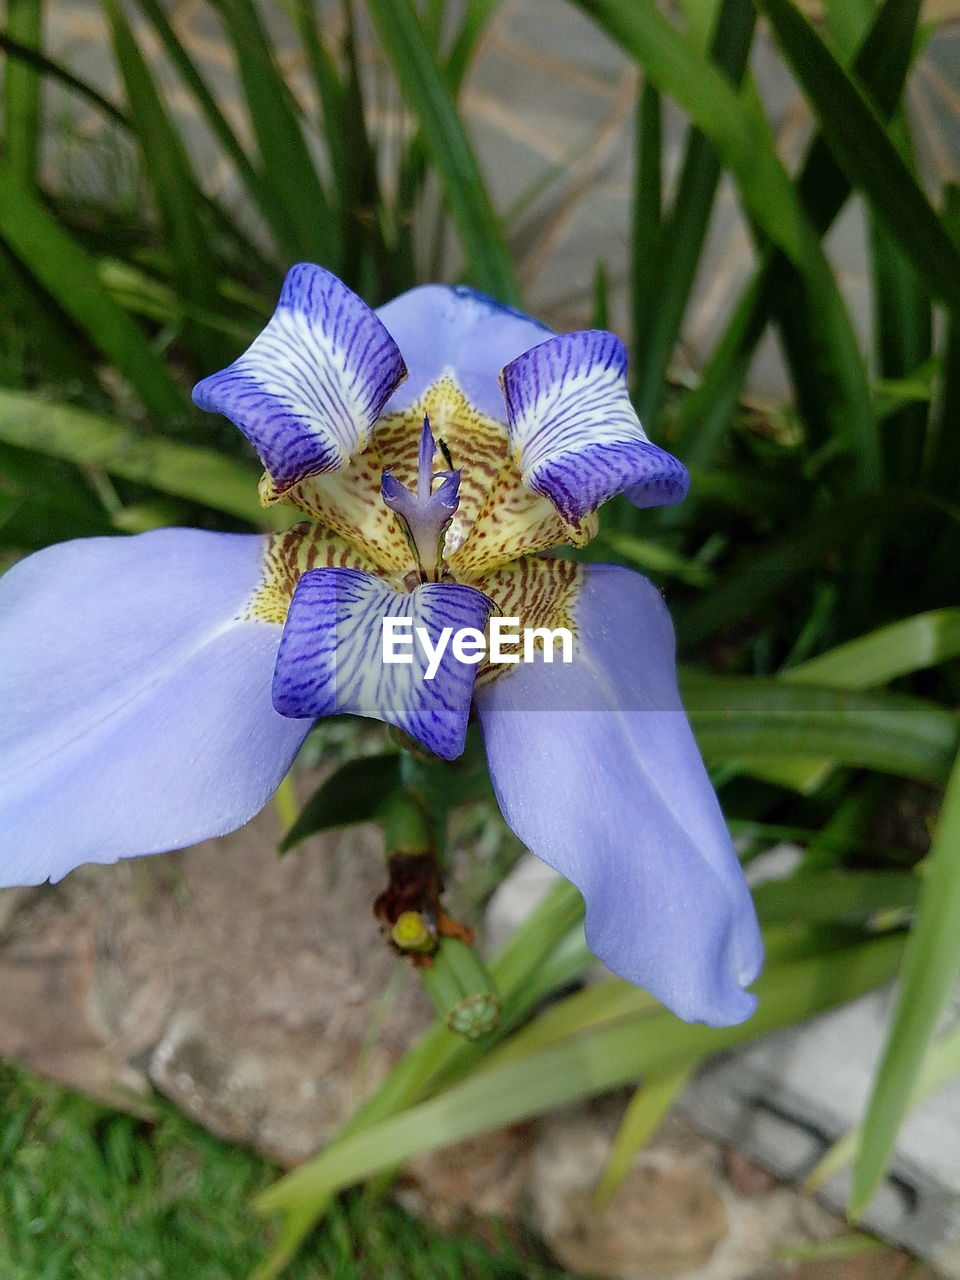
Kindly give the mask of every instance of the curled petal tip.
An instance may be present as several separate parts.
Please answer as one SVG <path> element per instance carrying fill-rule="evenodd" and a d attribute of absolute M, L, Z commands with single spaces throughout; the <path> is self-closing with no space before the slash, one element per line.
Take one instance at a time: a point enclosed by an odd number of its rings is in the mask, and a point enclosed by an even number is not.
<path fill-rule="evenodd" d="M 626 351 L 620 339 L 606 331 L 590 330 L 558 335 L 520 355 L 501 371 L 512 447 L 528 487 L 550 500 L 568 525 L 577 525 L 607 499 L 624 490 L 637 495 L 637 505 L 653 505 L 676 501 L 684 493 L 686 471 L 678 461 L 648 439 L 630 402 L 626 382 Z"/>
<path fill-rule="evenodd" d="M 194 402 L 203 409 L 224 414 L 250 439 L 270 474 L 276 491 L 282 494 L 308 476 L 339 469 L 366 444 L 374 424 L 388 398 L 407 373 L 398 347 L 374 312 L 332 273 L 310 263 L 299 263 L 288 271 L 275 314 L 249 348 L 232 365 L 198 382 L 193 393 Z"/>

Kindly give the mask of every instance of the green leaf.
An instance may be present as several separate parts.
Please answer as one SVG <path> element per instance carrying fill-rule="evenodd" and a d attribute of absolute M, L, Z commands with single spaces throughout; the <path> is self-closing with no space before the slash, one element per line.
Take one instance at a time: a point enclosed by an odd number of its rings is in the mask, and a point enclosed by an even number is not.
<path fill-rule="evenodd" d="M 802 326 L 782 326 L 791 301 L 796 297 L 794 270 L 783 253 L 769 250 L 738 302 L 733 315 L 703 373 L 698 388 L 684 398 L 676 427 L 676 448 L 689 466 L 707 466 L 732 415 L 756 345 L 765 331 L 769 315 L 775 308 L 780 319 L 793 374 L 802 379 L 811 366 Z M 914 33 L 919 15 L 919 0 L 885 0 L 873 14 L 873 22 L 854 59 L 853 70 L 883 116 L 889 116 L 898 102 L 911 60 Z M 797 196 L 818 234 L 825 234 L 850 193 L 850 183 L 838 165 L 820 133 L 810 144 L 797 181 Z M 799 388 L 809 419 L 817 397 L 816 377 L 808 375 Z M 676 521 L 682 513 L 677 509 L 666 513 L 668 524 Z M 866 442 L 872 454 L 872 438 Z"/>
<path fill-rule="evenodd" d="M 32 452 L 0 443 L 0 544 L 24 551 L 32 551 L 55 542 L 74 537 L 104 535 L 114 532 L 110 519 L 102 504 L 94 498 L 89 485 L 62 463 Z"/>
<path fill-rule="evenodd" d="M 960 1023 L 957 1023 L 932 1044 L 925 1055 L 909 1098 L 908 1109 L 912 1109 L 946 1084 L 960 1071 Z M 859 1124 L 854 1126 L 832 1145 L 805 1180 L 804 1186 L 811 1191 L 817 1191 L 836 1174 L 851 1164 L 862 1141 L 863 1125 Z"/>
<path fill-rule="evenodd" d="M 130 121 L 124 112 L 91 85 L 38 49 L 13 38 L 9 28 L 0 32 L 0 48 L 12 59 L 56 82 L 95 106 L 97 110 L 126 129 L 130 129 Z"/>
<path fill-rule="evenodd" d="M 675 1070 L 647 1077 L 639 1085 L 625 1111 L 603 1172 L 594 1192 L 593 1200 L 597 1210 L 603 1212 L 628 1172 L 638 1152 L 649 1141 L 692 1076 L 698 1063 L 692 1063 Z"/>
<path fill-rule="evenodd" d="M 137 0 L 137 3 L 152 27 L 174 67 L 195 99 L 207 124 L 233 165 L 249 196 L 273 231 L 275 218 L 284 216 L 278 210 L 278 196 L 254 167 L 227 119 L 187 51 L 177 36 L 161 4 L 156 0 Z"/>
<path fill-rule="evenodd" d="M 375 819 L 389 796 L 399 788 L 401 782 L 399 754 L 397 752 L 354 759 L 341 766 L 312 794 L 293 825 L 285 834 L 279 847 L 284 852 L 311 835 L 327 829 Z"/>
<path fill-rule="evenodd" d="M 849 77 L 808 22 L 789 0 L 757 0 L 758 6 L 769 20 L 785 57 L 817 115 L 820 128 L 849 180 L 861 189 L 930 292 L 960 314 L 960 253 L 889 137 L 878 114 L 857 84 Z"/>
<path fill-rule="evenodd" d="M 213 271 L 214 255 L 198 213 L 203 203 L 182 138 L 171 123 L 149 69 L 117 0 L 102 0 L 111 28 L 116 60 L 123 77 L 132 120 L 144 160 L 144 170 L 166 230 L 179 290 L 189 307 L 213 309 L 216 302 Z M 188 321 L 184 335 L 186 344 L 201 364 L 208 366 L 225 362 L 228 354 L 222 343 L 203 327 Z"/>
<path fill-rule="evenodd" d="M 662 188 L 663 176 L 662 153 L 662 114 L 660 93 L 645 77 L 637 106 L 635 129 L 634 178 L 630 243 L 631 350 L 630 376 L 636 386 L 636 372 L 643 358 L 639 337 L 647 320 L 642 309 L 651 290 L 656 268 L 656 247 L 659 242 L 662 214 Z"/>
<path fill-rule="evenodd" d="M 663 1010 L 642 1012 L 641 1021 L 627 1015 L 520 1058 L 487 1064 L 483 1070 L 428 1101 L 344 1139 L 276 1183 L 259 1197 L 255 1207 L 264 1213 L 295 1210 L 413 1156 L 623 1084 L 641 1075 L 678 1070 L 709 1052 L 721 1050 L 854 997 L 882 983 L 893 973 L 903 945 L 897 936 L 867 942 L 840 952 L 784 964 L 772 963 L 756 985 L 760 1006 L 753 1018 L 740 1026 L 719 1030 L 683 1023 Z"/>
<path fill-rule="evenodd" d="M 781 677 L 784 681 L 860 690 L 878 687 L 907 674 L 934 666 L 960 655 L 960 608 L 946 608 L 922 613 L 890 624 L 839 646 L 783 673 Z"/>
<path fill-rule="evenodd" d="M 876 1074 L 854 1166 L 849 1208 L 855 1218 L 862 1214 L 883 1178 L 894 1149 L 898 1130 L 908 1108 L 926 1054 L 960 972 L 960 760 L 958 756 L 948 785 L 933 845 L 925 864 L 925 876 L 916 919 L 910 933 L 901 969 L 897 999 L 885 1048 Z"/>
<path fill-rule="evenodd" d="M 36 186 L 40 138 L 40 78 L 35 68 L 20 60 L 6 61 L 4 88 L 5 125 L 4 148 L 10 171 L 26 190 Z M 42 0 L 6 0 L 6 34 L 18 43 L 34 48 L 41 46 L 43 11 Z"/>
<path fill-rule="evenodd" d="M 703 587 L 709 586 L 714 580 L 714 574 L 702 564 L 671 550 L 662 543 L 632 534 L 602 529 L 597 541 L 616 555 L 644 571 L 670 576 L 694 586 Z"/>
<path fill-rule="evenodd" d="M 720 158 L 703 132 L 693 128 L 688 137 L 672 208 L 660 225 L 658 240 L 650 246 L 653 261 L 647 274 L 645 294 L 636 300 L 635 319 L 639 326 L 634 339 L 635 356 L 634 379 L 638 416 L 649 428 L 655 422 L 666 381 L 670 358 L 676 345 L 705 240 L 721 171 Z M 723 0 L 718 12 L 709 57 L 733 85 L 740 85 L 751 46 L 756 17 L 753 0 Z"/>
<path fill-rule="evenodd" d="M 301 129 L 297 106 L 278 66 L 275 54 L 256 7 L 248 0 L 212 0 L 221 17 L 233 48 L 251 123 L 257 143 L 265 184 L 272 193 L 269 216 L 273 233 L 286 254 L 336 268 L 341 257 L 341 227 L 337 221 Z"/>
<path fill-rule="evenodd" d="M 112 474 L 152 486 L 163 492 L 203 504 L 265 528 L 286 528 L 290 522 L 290 512 L 281 508 L 265 510 L 258 504 L 257 471 L 213 451 L 152 436 L 142 435 L 107 418 L 71 406 L 48 401 L 36 395 L 0 390 L 0 440 L 84 466 L 95 465 Z"/>
<path fill-rule="evenodd" d="M 832 392 L 824 407 L 835 438 L 848 441 L 859 467 L 861 488 L 874 488 L 879 478 L 879 454 L 874 413 L 854 331 L 825 254 L 778 156 L 768 124 L 755 96 L 747 89 L 738 95 L 723 74 L 695 52 L 649 0 L 625 6 L 616 0 L 579 0 L 580 7 L 590 14 L 637 60 L 660 90 L 671 95 L 711 143 L 737 183 L 745 209 L 756 225 L 795 265 L 803 281 L 808 346 Z"/>
<path fill-rule="evenodd" d="M 752 615 L 791 586 L 801 575 L 819 571 L 824 556 L 837 554 L 875 530 L 889 529 L 894 535 L 925 504 L 917 494 L 888 490 L 885 496 L 873 495 L 838 501 L 794 523 L 787 532 L 758 549 L 752 547 L 736 557 L 715 586 L 676 612 L 677 634 L 682 645 L 695 645 L 724 627 Z"/>
<path fill-rule="evenodd" d="M 649 0 L 624 5 L 620 0 L 578 0 L 579 7 L 594 18 L 642 67 L 661 92 L 670 95 L 712 143 L 737 182 L 747 209 L 758 225 L 803 272 L 808 266 L 811 254 L 819 252 L 794 193 L 792 182 L 776 153 L 769 127 L 753 97 L 738 94 L 723 73 L 697 52 Z"/>
<path fill-rule="evenodd" d="M 759 918 L 763 925 L 802 923 L 806 924 L 861 923 L 876 913 L 893 909 L 910 909 L 915 905 L 920 889 L 920 880 L 916 875 L 895 873 L 865 873 L 830 871 L 808 873 L 804 871 L 787 879 L 767 882 L 755 887 L 753 894 Z"/>
<path fill-rule="evenodd" d="M 27 270 L 125 377 L 151 415 L 159 421 L 183 419 L 188 406 L 188 400 L 142 332 L 101 285 L 94 260 L 20 184 L 6 166 L 0 163 L 0 236 Z"/>
<path fill-rule="evenodd" d="M 430 49 L 416 13 L 409 0 L 368 0 L 368 8 L 405 98 L 417 116 L 438 173 L 449 212 L 467 257 L 473 283 L 507 305 L 520 305 L 520 294 L 500 226 L 493 212 L 480 171 L 445 79 Z"/>
<path fill-rule="evenodd" d="M 841 690 L 793 685 L 771 678 L 710 676 L 699 673 L 681 672 L 681 693 L 703 753 L 711 763 L 737 762 L 752 758 L 815 757 L 942 785 L 949 776 L 960 732 L 955 716 L 945 709 L 904 695 L 853 693 Z"/>
<path fill-rule="evenodd" d="M 942 362 L 942 379 L 935 420 L 935 425 L 926 472 L 926 482 L 931 491 L 955 503 L 960 497 L 960 431 L 956 428 L 960 419 L 960 316 L 953 314 L 948 319 Z M 947 184 L 944 198 L 945 220 L 954 238 L 960 243 L 960 186 Z M 949 568 L 955 570 L 956 556 L 951 554 Z"/>

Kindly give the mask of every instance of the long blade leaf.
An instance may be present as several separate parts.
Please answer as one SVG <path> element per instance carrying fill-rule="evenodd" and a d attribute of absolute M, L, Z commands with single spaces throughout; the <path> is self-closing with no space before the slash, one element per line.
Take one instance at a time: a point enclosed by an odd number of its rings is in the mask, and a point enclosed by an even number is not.
<path fill-rule="evenodd" d="M 886 131 L 876 111 L 855 81 L 845 72 L 813 28 L 789 0 L 756 0 L 759 8 L 770 21 L 779 45 L 817 115 L 821 131 L 851 182 L 862 190 L 933 296 L 941 299 L 955 312 L 960 312 L 960 251 L 953 242 Z"/>
<path fill-rule="evenodd" d="M 470 265 L 470 273 L 476 285 L 507 305 L 520 305 L 520 295 L 499 222 L 495 216 L 471 146 L 442 73 L 430 49 L 419 20 L 409 0 L 368 0 L 368 7 L 405 98 L 417 116 L 440 179 L 449 211 Z"/>
<path fill-rule="evenodd" d="M 0 236 L 41 286 L 87 335 L 93 344 L 117 366 L 152 416 L 159 421 L 184 418 L 188 405 L 187 399 L 140 329 L 114 301 L 99 280 L 95 263 L 87 253 L 21 185 L 7 167 L 0 163 Z"/>
<path fill-rule="evenodd" d="M 54 403 L 26 393 L 0 390 L 0 440 L 81 465 L 102 467 L 108 473 L 153 486 L 163 492 L 206 505 L 265 528 L 282 528 L 290 524 L 290 510 L 261 508 L 257 494 L 257 471 L 211 450 L 138 433 L 107 418 L 67 405 Z"/>
<path fill-rule="evenodd" d="M 898 996 L 887 1041 L 874 1082 L 854 1167 L 849 1206 L 851 1214 L 858 1217 L 867 1206 L 884 1175 L 894 1149 L 897 1133 L 910 1103 L 922 1064 L 960 971 L 960 760 L 958 756 L 948 785 L 922 889 L 916 920 L 911 930 L 900 974 Z"/>

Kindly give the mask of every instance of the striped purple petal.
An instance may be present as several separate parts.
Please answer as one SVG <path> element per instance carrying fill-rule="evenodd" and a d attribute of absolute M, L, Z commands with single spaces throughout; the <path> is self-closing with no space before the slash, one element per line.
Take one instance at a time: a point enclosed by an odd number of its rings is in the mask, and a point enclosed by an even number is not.
<path fill-rule="evenodd" d="M 231 366 L 198 382 L 192 397 L 199 407 L 224 414 L 249 438 L 257 450 L 279 495 L 312 474 L 337 470 L 366 446 L 371 430 L 383 406 L 406 372 L 398 347 L 373 311 L 332 273 L 312 264 L 300 263 L 288 272 L 274 316 L 253 343 Z"/>
<path fill-rule="evenodd" d="M 404 730 L 437 755 L 450 760 L 462 753 L 477 666 L 456 656 L 451 639 L 464 628 L 475 628 L 481 635 L 493 603 L 475 588 L 457 584 L 425 583 L 408 593 L 394 591 L 386 582 L 357 570 L 333 568 L 310 571 L 301 577 L 292 600 L 278 653 L 273 688 L 274 707 L 283 715 L 300 717 L 352 713 L 375 718 Z M 409 661 L 386 661 L 387 647 L 399 656 L 409 655 Z"/>
<path fill-rule="evenodd" d="M 558 335 L 515 358 L 502 371 L 511 443 L 526 485 L 551 501 L 566 522 L 575 526 L 603 502 L 626 489 L 630 500 L 639 506 L 663 505 L 681 500 L 689 483 L 682 463 L 647 439 L 630 401 L 626 383 L 626 352 L 622 341 L 607 331 L 590 330 Z"/>

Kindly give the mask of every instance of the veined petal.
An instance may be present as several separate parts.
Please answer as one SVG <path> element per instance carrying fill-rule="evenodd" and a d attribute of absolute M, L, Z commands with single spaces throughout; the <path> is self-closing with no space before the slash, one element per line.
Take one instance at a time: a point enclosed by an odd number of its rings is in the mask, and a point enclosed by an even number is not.
<path fill-rule="evenodd" d="M 366 446 L 373 425 L 390 395 L 406 372 L 398 347 L 374 312 L 333 274 L 311 263 L 294 265 L 286 277 L 276 311 L 263 331 L 233 365 L 198 382 L 192 397 L 199 407 L 226 415 L 254 444 L 271 478 L 274 499 L 308 476 L 339 469 Z"/>
<path fill-rule="evenodd" d="M 575 627 L 574 663 L 536 661 L 506 669 L 507 673 L 478 686 L 476 696 L 495 791 L 506 820 L 527 846 L 579 887 L 587 903 L 587 938 L 592 950 L 615 972 L 646 988 L 683 1018 L 715 1025 L 732 1025 L 751 1015 L 756 999 L 741 988 L 755 980 L 763 958 L 754 910 L 722 816 L 680 702 L 675 681 L 673 627 L 657 590 L 637 573 L 614 566 L 582 565 L 576 598 L 564 597 Z"/>
<path fill-rule="evenodd" d="M 281 627 L 251 617 L 247 608 L 261 584 L 270 538 L 167 528 L 129 538 L 91 538 L 50 547 L 14 565 L 0 580 L 0 883 L 30 884 L 61 877 L 77 865 L 175 849 L 237 828 L 257 812 L 280 783 L 312 722 L 282 718 L 271 708 L 270 684 Z"/>
<path fill-rule="evenodd" d="M 294 593 L 278 654 L 273 689 L 274 706 L 282 715 L 317 716 L 347 712 L 375 718 L 404 730 L 440 757 L 451 760 L 462 753 L 477 666 L 458 660 L 449 644 L 452 634 L 469 626 L 482 632 L 492 604 L 479 590 L 458 584 L 425 583 L 408 593 L 397 592 L 379 578 L 351 569 L 320 569 L 303 574 Z M 398 653 L 410 655 L 407 661 L 386 662 L 387 635 L 384 619 L 410 620 L 397 627 Z M 424 632 L 432 650 L 444 643 L 433 670 L 421 640 Z"/>
<path fill-rule="evenodd" d="M 558 335 L 518 356 L 503 369 L 502 378 L 512 447 L 525 483 L 553 503 L 565 521 L 574 526 L 613 495 L 627 489 L 631 500 L 640 507 L 678 502 L 686 492 L 688 481 L 682 463 L 647 439 L 630 401 L 626 384 L 627 355 L 623 343 L 613 334 L 598 329 Z"/>
<path fill-rule="evenodd" d="M 426 284 L 412 289 L 378 309 L 377 314 L 403 353 L 410 376 L 388 401 L 385 413 L 400 413 L 418 401 L 433 384 L 449 373 L 476 413 L 501 423 L 505 421 L 505 407 L 497 378 L 503 366 L 550 334 L 550 330 L 533 319 L 467 287 Z M 444 435 L 442 428 L 431 418 L 438 436 Z"/>

